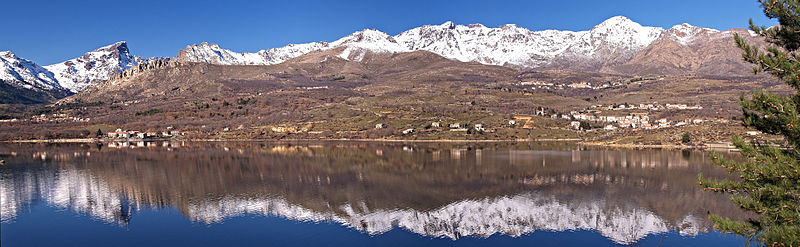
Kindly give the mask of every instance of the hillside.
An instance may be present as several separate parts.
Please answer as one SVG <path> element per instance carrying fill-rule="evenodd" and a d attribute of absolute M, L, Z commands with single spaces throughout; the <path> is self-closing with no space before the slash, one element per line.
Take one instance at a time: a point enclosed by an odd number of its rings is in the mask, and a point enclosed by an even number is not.
<path fill-rule="evenodd" d="M 652 118 L 689 119 L 706 119 L 708 123 L 683 130 L 697 132 L 699 143 L 724 140 L 727 136 L 745 131 L 729 118 L 739 115 L 736 98 L 740 93 L 757 87 L 784 90 L 779 84 L 756 77 L 665 76 L 640 77 L 601 73 L 560 70 L 535 71 L 451 60 L 426 51 L 400 53 L 357 51 L 344 58 L 340 56 L 346 47 L 309 53 L 276 65 L 228 65 L 160 60 L 138 65 L 108 80 L 38 111 L 53 116 L 40 120 L 31 119 L 5 126 L 2 132 L 18 134 L 1 138 L 44 138 L 93 136 L 98 128 L 105 132 L 116 128 L 155 132 L 171 127 L 190 133 L 191 138 L 319 139 L 344 138 L 433 139 L 563 139 L 608 140 L 630 136 L 628 131 L 598 132 L 576 132 L 568 127 L 572 120 L 553 117 L 557 115 L 570 116 L 576 112 L 594 111 L 596 105 L 651 104 L 655 102 L 704 106 L 697 110 L 667 110 L 649 111 Z M 647 136 L 628 142 L 651 143 L 670 143 L 677 139 L 681 129 L 673 128 L 638 133 Z M 477 123 L 487 127 L 486 131 L 476 132 L 465 128 L 450 132 L 448 124 L 458 123 L 471 128 Z M 519 116 L 533 116 L 515 126 L 508 124 Z M 602 114 L 626 114 L 634 112 L 614 109 Z M 405 129 L 415 129 L 414 134 L 402 134 Z M 544 110 L 546 116 L 536 116 L 539 109 Z M 441 127 L 433 127 L 432 122 L 442 122 Z M 70 121 L 62 117 L 78 119 Z"/>
<path fill-rule="evenodd" d="M 182 63 L 193 62 L 221 65 L 277 65 L 311 53 L 326 53 L 346 60 L 359 61 L 368 53 L 400 54 L 421 51 L 433 53 L 449 60 L 507 67 L 522 70 L 562 70 L 592 72 L 636 76 L 748 76 L 750 72 L 732 41 L 733 35 L 737 33 L 753 43 L 760 44 L 757 37 L 743 29 L 723 31 L 683 24 L 674 26 L 668 29 L 644 26 L 622 16 L 615 16 L 585 31 L 568 31 L 552 30 L 534 31 L 511 24 L 493 28 L 478 24 L 460 25 L 450 22 L 413 28 L 394 35 L 371 29 L 364 29 L 330 42 L 324 41 L 289 45 L 252 52 L 235 52 L 207 42 L 187 46 L 172 59 Z M 134 55 L 124 40 L 88 52 L 79 57 L 47 66 L 38 66 L 40 77 L 15 77 L 15 83 L 8 80 L 14 74 L 27 74 L 21 67 L 8 65 L 6 61 L 0 61 L 4 68 L 4 88 L 15 88 L 4 91 L 4 104 L 26 104 L 48 102 L 92 87 L 138 64 L 171 58 L 146 58 Z M 42 81 L 69 90 L 67 94 L 55 92 L 30 91 L 14 84 L 43 85 Z"/>
<path fill-rule="evenodd" d="M 23 59 L 28 65 L 5 70 L 10 74 L 26 71 L 17 84 L 32 81 L 61 91 L 47 95 L 4 90 L 5 103 L 48 102 L 78 92 L 51 105 L 27 107 L 3 106 L 2 118 L 17 121 L 2 127 L 4 134 L 0 139 L 87 137 L 116 129 L 156 132 L 172 127 L 191 133 L 193 138 L 313 139 L 364 138 L 404 139 L 577 140 L 635 144 L 677 144 L 684 132 L 697 137 L 694 144 L 724 141 L 731 135 L 746 132 L 735 120 L 741 113 L 736 99 L 742 93 L 761 87 L 781 93 L 790 90 L 775 81 L 750 75 L 750 66 L 742 61 L 731 37 L 736 33 L 760 45 L 758 38 L 745 30 L 720 31 L 683 24 L 667 29 L 643 26 L 625 17 L 613 17 L 587 31 L 532 31 L 512 25 L 490 28 L 480 25 L 457 25 L 451 22 L 415 28 L 393 36 L 377 30 L 365 29 L 334 41 L 292 45 L 249 53 L 234 52 L 209 43 L 188 46 L 173 58 L 143 58 L 131 55 L 125 42 L 103 47 L 78 58 L 56 65 L 42 67 Z"/>

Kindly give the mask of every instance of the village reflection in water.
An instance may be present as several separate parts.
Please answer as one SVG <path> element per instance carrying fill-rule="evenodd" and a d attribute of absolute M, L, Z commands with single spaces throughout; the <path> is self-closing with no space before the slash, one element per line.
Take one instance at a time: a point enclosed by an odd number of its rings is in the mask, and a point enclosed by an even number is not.
<path fill-rule="evenodd" d="M 706 217 L 707 211 L 739 219 L 747 217 L 723 195 L 703 192 L 696 184 L 697 173 L 710 177 L 728 177 L 727 172 L 710 164 L 707 153 L 695 151 L 653 150 L 623 150 L 583 147 L 564 144 L 399 144 L 332 142 L 271 143 L 120 142 L 104 144 L 0 144 L 0 157 L 6 161 L 0 168 L 0 214 L 4 224 L 12 223 L 19 214 L 39 202 L 52 207 L 68 209 L 104 222 L 125 226 L 135 219 L 138 211 L 144 208 L 174 208 L 189 219 L 200 224 L 216 224 L 232 217 L 252 214 L 279 217 L 299 221 L 336 223 L 374 236 L 398 228 L 424 236 L 457 239 L 468 236 L 483 237 L 500 234 L 516 237 L 539 230 L 552 231 L 588 230 L 596 232 L 618 244 L 632 244 L 649 235 L 673 232 L 691 236 L 713 231 Z"/>

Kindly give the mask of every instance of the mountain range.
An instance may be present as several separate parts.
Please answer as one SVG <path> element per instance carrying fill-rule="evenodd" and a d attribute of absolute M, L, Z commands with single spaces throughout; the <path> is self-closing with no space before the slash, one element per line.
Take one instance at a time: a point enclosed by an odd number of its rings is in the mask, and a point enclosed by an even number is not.
<path fill-rule="evenodd" d="M 745 75 L 749 70 L 734 47 L 732 36 L 737 33 L 756 42 L 755 35 L 741 28 L 723 31 L 683 24 L 668 29 L 643 26 L 623 16 L 615 16 L 586 31 L 563 31 L 555 30 L 533 31 L 511 24 L 490 28 L 480 24 L 458 25 L 448 21 L 440 25 L 428 25 L 411 29 L 392 36 L 374 29 L 365 29 L 331 42 L 317 42 L 287 45 L 283 47 L 241 53 L 222 48 L 218 45 L 205 42 L 188 46 L 170 60 L 181 62 L 195 62 L 222 65 L 274 65 L 317 51 L 336 50 L 338 58 L 360 63 L 369 53 L 386 53 L 393 54 L 417 51 L 427 51 L 451 60 L 510 67 L 522 70 L 540 70 L 551 69 L 631 75 Z M 122 41 L 87 53 L 80 57 L 45 67 L 18 57 L 9 51 L 2 52 L 0 79 L 4 88 L 14 89 L 15 93 L 5 93 L 1 101 L 5 103 L 19 103 L 44 102 L 80 92 L 138 64 L 145 63 L 154 59 L 132 55 L 126 42 Z M 21 98 L 17 95 L 34 95 L 38 92 L 39 96 Z"/>

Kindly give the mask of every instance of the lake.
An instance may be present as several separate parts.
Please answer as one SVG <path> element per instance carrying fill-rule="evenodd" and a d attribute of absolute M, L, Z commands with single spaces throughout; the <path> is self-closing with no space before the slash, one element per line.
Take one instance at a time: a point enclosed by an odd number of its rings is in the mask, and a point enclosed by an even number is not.
<path fill-rule="evenodd" d="M 467 144 L 399 144 L 344 142 L 277 143 L 273 142 L 120 142 L 103 144 L 0 144 L 0 198 L 0 238 L 3 246 L 145 246 L 180 245 L 203 246 L 609 246 L 628 245 L 651 246 L 743 246 L 747 239 L 715 231 L 707 218 L 708 212 L 743 220 L 750 216 L 733 205 L 725 195 L 702 191 L 696 180 L 698 173 L 714 178 L 725 178 L 731 175 L 711 163 L 708 152 L 664 150 L 620 150 L 555 143 Z"/>

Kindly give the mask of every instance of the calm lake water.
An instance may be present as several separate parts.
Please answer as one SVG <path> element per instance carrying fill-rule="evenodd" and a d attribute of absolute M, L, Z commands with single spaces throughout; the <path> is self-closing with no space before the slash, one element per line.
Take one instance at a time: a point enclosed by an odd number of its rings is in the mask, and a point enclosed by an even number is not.
<path fill-rule="evenodd" d="M 0 158 L 6 161 L 0 168 L 0 243 L 4 246 L 444 246 L 743 246 L 746 239 L 714 231 L 706 216 L 708 212 L 739 219 L 748 217 L 723 195 L 702 191 L 695 182 L 698 172 L 708 177 L 728 178 L 727 172 L 710 164 L 709 153 L 689 151 L 645 150 L 622 150 L 580 147 L 566 144 L 414 144 L 338 143 L 234 143 L 133 142 L 105 144 L 0 144 Z"/>

